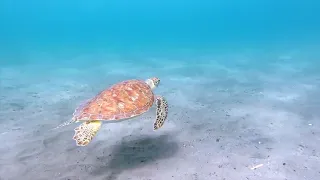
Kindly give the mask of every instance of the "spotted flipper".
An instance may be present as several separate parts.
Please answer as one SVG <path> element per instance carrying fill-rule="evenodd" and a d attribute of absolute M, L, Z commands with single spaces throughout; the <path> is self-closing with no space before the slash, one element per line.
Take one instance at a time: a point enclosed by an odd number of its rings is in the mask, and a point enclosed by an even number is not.
<path fill-rule="evenodd" d="M 88 145 L 95 136 L 98 131 L 100 130 L 102 122 L 97 120 L 91 120 L 93 121 L 88 121 L 84 122 L 73 130 L 75 131 L 73 138 L 76 142 L 77 146 L 84 146 Z"/>
<path fill-rule="evenodd" d="M 168 104 L 164 97 L 160 96 L 159 95 L 156 99 L 156 119 L 154 123 L 154 130 L 156 130 L 162 127 L 164 123 L 167 118 L 168 110 Z"/>

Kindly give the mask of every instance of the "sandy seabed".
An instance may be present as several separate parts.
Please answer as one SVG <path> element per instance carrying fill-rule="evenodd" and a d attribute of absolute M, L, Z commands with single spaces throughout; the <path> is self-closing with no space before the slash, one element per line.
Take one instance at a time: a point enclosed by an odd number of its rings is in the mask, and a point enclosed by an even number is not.
<path fill-rule="evenodd" d="M 318 180 L 320 176 L 320 99 L 320 65 L 301 55 L 291 53 L 283 55 L 279 54 L 275 56 L 260 54 L 251 55 L 205 56 L 198 57 L 196 61 L 179 60 L 160 58 L 146 58 L 145 62 L 134 64 L 127 61 L 120 63 L 116 61 L 82 64 L 77 66 L 72 63 L 50 65 L 40 64 L 30 64 L 22 66 L 5 66 L 0 68 L 1 87 L 0 132 L 0 180 L 7 180 L 113 180 L 214 180 Z M 170 106 L 168 119 L 160 130 L 156 131 L 152 129 L 155 118 L 155 108 L 135 120 L 112 124 L 104 124 L 94 140 L 87 147 L 77 147 L 72 139 L 75 124 L 55 130 L 50 129 L 71 118 L 75 108 L 84 101 L 115 82 L 132 78 L 146 79 L 157 75 L 161 80 L 161 84 L 154 92 L 167 98 Z"/>

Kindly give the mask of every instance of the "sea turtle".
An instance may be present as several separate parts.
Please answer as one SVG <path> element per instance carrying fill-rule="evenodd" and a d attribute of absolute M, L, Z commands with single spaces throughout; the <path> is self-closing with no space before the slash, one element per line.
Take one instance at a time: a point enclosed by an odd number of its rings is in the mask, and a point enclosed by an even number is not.
<path fill-rule="evenodd" d="M 75 109 L 72 119 L 62 124 L 54 129 L 58 128 L 77 122 L 84 122 L 74 129 L 75 132 L 73 138 L 78 146 L 87 146 L 102 126 L 102 121 L 107 123 L 122 122 L 120 121 L 131 119 L 148 111 L 155 102 L 156 108 L 156 118 L 153 125 L 153 129 L 156 130 L 163 126 L 168 114 L 168 104 L 164 97 L 154 95 L 152 90 L 159 85 L 161 79 L 154 77 L 144 81 L 135 79 L 123 81 L 115 84 L 108 88 L 102 91 L 94 97 L 81 105 Z"/>

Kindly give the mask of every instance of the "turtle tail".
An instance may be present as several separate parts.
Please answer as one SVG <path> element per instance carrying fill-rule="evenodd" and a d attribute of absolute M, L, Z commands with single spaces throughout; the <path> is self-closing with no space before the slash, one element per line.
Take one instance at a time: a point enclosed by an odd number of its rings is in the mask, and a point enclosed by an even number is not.
<path fill-rule="evenodd" d="M 84 122 L 74 129 L 75 132 L 73 138 L 76 142 L 77 146 L 84 146 L 88 145 L 95 136 L 98 131 L 100 130 L 102 123 L 101 121 L 95 120 L 91 120 L 93 121 L 88 121 Z"/>
<path fill-rule="evenodd" d="M 53 130 L 58 129 L 65 126 L 69 125 L 75 122 L 76 122 L 76 120 L 72 118 L 71 120 L 66 121 L 63 123 L 52 129 Z"/>

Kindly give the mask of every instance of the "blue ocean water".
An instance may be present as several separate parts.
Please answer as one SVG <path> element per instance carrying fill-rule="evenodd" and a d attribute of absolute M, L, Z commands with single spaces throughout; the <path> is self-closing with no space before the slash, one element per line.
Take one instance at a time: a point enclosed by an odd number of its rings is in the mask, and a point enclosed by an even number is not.
<path fill-rule="evenodd" d="M 319 51 L 320 29 L 320 2 L 308 0 L 277 1 L 273 0 L 225 0 L 207 1 L 203 0 L 149 1 L 141 0 L 131 1 L 127 0 L 109 1 L 96 0 L 88 1 L 80 0 L 76 1 L 2 0 L 0 4 L 0 139 L 1 143 L 0 180 L 41 179 L 150 179 L 154 180 L 171 179 L 185 180 L 198 179 L 283 179 L 300 180 L 304 178 L 315 179 L 320 176 L 319 166 L 320 150 L 319 96 L 320 88 L 320 55 Z M 155 108 L 135 120 L 110 125 L 106 123 L 88 147 L 77 147 L 72 139 L 74 124 L 55 131 L 49 130 L 70 118 L 76 107 L 102 90 L 117 82 L 133 78 L 145 79 L 159 76 L 161 83 L 154 93 L 165 96 L 170 105 L 168 119 L 159 131 L 151 131 L 155 115 Z M 251 167 L 261 164 L 256 169 Z"/>

